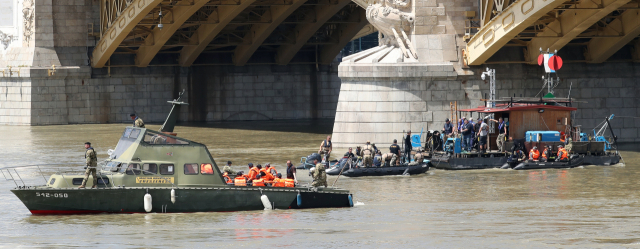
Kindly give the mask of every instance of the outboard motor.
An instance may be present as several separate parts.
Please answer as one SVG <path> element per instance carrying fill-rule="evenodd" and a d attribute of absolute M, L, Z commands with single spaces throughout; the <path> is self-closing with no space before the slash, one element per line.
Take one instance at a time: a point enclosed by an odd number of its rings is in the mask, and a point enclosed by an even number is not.
<path fill-rule="evenodd" d="M 316 153 L 313 153 L 307 157 L 307 163 L 313 163 L 313 161 L 317 159 L 319 162 L 322 161 L 320 154 Z"/>

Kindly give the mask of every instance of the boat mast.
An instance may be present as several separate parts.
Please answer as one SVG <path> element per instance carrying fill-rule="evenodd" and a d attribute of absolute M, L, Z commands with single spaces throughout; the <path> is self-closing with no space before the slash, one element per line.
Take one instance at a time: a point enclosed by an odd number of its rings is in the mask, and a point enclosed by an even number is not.
<path fill-rule="evenodd" d="M 166 101 L 169 103 L 173 104 L 172 108 L 170 112 L 160 130 L 162 132 L 173 132 L 176 123 L 178 118 L 179 112 L 181 105 L 188 105 L 188 103 L 183 102 L 182 103 L 181 98 L 185 92 L 184 88 L 183 91 L 179 93 L 179 97 L 178 98 L 173 100 L 174 101 Z"/>

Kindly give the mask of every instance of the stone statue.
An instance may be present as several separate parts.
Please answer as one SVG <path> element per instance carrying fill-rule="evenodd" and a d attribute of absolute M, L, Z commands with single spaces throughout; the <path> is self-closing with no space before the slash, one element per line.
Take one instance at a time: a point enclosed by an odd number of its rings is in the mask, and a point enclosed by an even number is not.
<path fill-rule="evenodd" d="M 382 35 L 380 41 L 380 45 L 387 45 L 399 47 L 402 51 L 404 57 L 408 58 L 411 56 L 418 60 L 418 56 L 414 47 L 407 33 L 407 32 L 411 32 L 414 24 L 414 16 L 411 12 L 411 0 L 388 0 L 369 2 L 365 2 L 362 0 L 353 0 L 360 6 L 366 6 L 366 15 L 367 19 Z"/>

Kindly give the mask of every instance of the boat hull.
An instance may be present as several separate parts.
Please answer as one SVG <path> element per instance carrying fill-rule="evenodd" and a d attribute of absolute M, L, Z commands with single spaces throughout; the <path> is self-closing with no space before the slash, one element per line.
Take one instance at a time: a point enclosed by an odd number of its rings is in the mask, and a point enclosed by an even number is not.
<path fill-rule="evenodd" d="M 469 170 L 478 169 L 499 168 L 507 162 L 507 157 L 502 156 L 500 157 L 481 157 L 461 158 L 457 158 L 446 155 L 441 155 L 439 156 L 435 156 L 430 159 L 432 163 L 436 169 L 453 170 Z"/>
<path fill-rule="evenodd" d="M 601 156 L 587 155 L 588 156 L 584 156 L 584 160 L 583 165 L 588 165 L 607 166 L 614 165 L 620 162 L 622 160 L 621 159 L 620 155 L 605 155 Z"/>
<path fill-rule="evenodd" d="M 520 163 L 512 169 L 519 170 L 542 169 L 553 169 L 570 168 L 577 167 L 583 165 L 584 159 L 583 157 L 578 157 L 566 162 L 528 162 Z"/>
<path fill-rule="evenodd" d="M 171 203 L 171 188 L 110 188 L 88 189 L 17 189 L 11 190 L 33 214 L 76 214 L 99 213 L 145 213 L 143 198 L 147 192 L 152 196 L 152 213 L 212 212 L 263 210 L 264 207 L 260 198 L 262 194 L 266 195 L 274 207 L 279 209 L 318 208 L 345 207 L 352 207 L 352 200 L 348 191 L 331 189 L 321 189 L 317 191 L 311 191 L 305 188 L 276 188 L 266 187 L 262 188 L 252 187 L 224 187 L 220 188 L 175 188 L 175 203 Z M 300 194 L 301 205 L 298 205 L 298 193 Z"/>
<path fill-rule="evenodd" d="M 342 175 L 349 177 L 379 176 L 394 175 L 402 175 L 406 173 L 410 175 L 422 174 L 428 171 L 430 166 L 432 166 L 430 162 L 416 165 L 409 166 L 409 165 L 404 166 L 386 167 L 362 167 L 349 169 L 342 172 Z"/>

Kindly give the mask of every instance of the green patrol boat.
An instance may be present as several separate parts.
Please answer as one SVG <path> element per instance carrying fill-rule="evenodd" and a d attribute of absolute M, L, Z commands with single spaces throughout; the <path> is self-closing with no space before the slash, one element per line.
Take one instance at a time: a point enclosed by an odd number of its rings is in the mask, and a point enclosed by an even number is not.
<path fill-rule="evenodd" d="M 235 186 L 226 184 L 219 169 L 206 146 L 199 143 L 178 137 L 172 132 L 177 118 L 180 105 L 186 104 L 179 99 L 172 101 L 173 107 L 160 132 L 134 127 L 126 127 L 115 149 L 110 152 L 105 166 L 98 170 L 97 178 L 98 186 L 93 189 L 78 189 L 84 178 L 84 174 L 52 174 L 44 186 L 19 186 L 11 190 L 33 214 L 74 214 L 97 213 L 139 213 L 152 212 L 161 213 L 238 211 L 272 209 L 322 208 L 339 207 L 353 207 L 353 199 L 348 190 L 332 188 L 297 187 L 289 188 L 279 187 Z M 88 183 L 93 182 L 93 177 L 89 176 Z"/>

